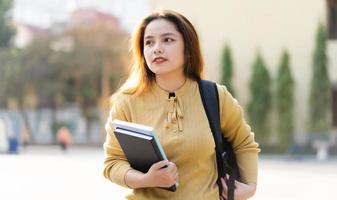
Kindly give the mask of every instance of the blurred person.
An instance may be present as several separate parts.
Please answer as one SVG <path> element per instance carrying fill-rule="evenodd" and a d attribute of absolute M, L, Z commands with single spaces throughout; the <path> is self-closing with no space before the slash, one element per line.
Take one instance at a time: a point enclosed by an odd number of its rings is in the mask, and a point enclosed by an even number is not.
<path fill-rule="evenodd" d="M 110 113 L 106 125 L 107 136 L 104 144 L 105 158 L 104 176 L 113 182 L 134 190 L 126 198 L 130 200 L 173 199 L 213 200 L 227 198 L 226 182 L 222 179 L 224 191 L 221 195 L 217 183 L 218 178 L 214 140 L 198 89 L 198 81 L 202 79 L 203 63 L 198 36 L 192 24 L 182 15 L 174 11 L 165 10 L 152 13 L 143 19 L 136 28 L 132 36 L 132 46 L 134 63 L 132 71 L 127 80 L 117 92 L 112 96 Z M 244 118 L 242 109 L 224 86 L 218 84 L 219 106 L 221 117 L 221 128 L 224 135 L 232 144 L 240 169 L 242 182 L 235 181 L 235 200 L 243 200 L 252 197 L 256 191 L 257 179 L 258 145 L 254 140 L 254 135 Z M 161 161 L 152 165 L 146 174 L 131 168 L 114 134 L 112 123 L 115 119 L 138 123 L 153 127 L 159 138 L 169 160 Z M 163 190 L 157 187 L 169 187 L 179 181 L 179 186 L 175 192 Z"/>
<path fill-rule="evenodd" d="M 57 135 L 57 140 L 62 150 L 65 151 L 68 149 L 72 139 L 71 136 L 71 134 L 68 128 L 64 127 L 62 127 L 58 130 Z"/>
<path fill-rule="evenodd" d="M 8 139 L 7 137 L 5 123 L 3 119 L 1 117 L 0 120 L 0 153 L 5 153 L 7 152 L 9 147 L 8 143 Z"/>
<path fill-rule="evenodd" d="M 19 152 L 19 140 L 18 131 L 20 127 L 20 120 L 12 116 L 4 116 L 3 121 L 4 119 L 5 127 L 5 132 L 7 137 L 8 145 L 8 153 L 13 154 L 18 154 Z"/>

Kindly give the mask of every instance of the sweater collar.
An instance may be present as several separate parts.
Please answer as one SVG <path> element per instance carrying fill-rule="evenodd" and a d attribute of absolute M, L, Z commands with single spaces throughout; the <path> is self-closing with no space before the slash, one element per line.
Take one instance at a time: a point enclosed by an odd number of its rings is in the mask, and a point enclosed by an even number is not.
<path fill-rule="evenodd" d="M 193 81 L 188 78 L 186 78 L 186 80 L 184 84 L 179 88 L 175 91 L 174 92 L 176 96 L 183 96 L 190 88 L 191 90 L 191 85 Z M 153 85 L 152 90 L 154 93 L 159 95 L 160 97 L 167 98 L 169 97 L 169 92 L 161 88 L 154 82 Z"/>

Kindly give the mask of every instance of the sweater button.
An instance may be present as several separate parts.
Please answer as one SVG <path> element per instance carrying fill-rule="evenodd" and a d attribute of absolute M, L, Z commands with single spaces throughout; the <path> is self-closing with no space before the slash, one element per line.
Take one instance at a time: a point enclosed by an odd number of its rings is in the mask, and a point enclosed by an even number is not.
<path fill-rule="evenodd" d="M 176 131 L 178 130 L 173 130 L 174 133 L 178 132 Z"/>

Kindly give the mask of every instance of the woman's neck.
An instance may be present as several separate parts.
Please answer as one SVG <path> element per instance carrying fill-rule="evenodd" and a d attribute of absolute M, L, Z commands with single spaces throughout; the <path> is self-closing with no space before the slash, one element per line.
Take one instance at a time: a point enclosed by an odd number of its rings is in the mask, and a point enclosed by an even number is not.
<path fill-rule="evenodd" d="M 161 76 L 156 76 L 156 84 L 162 89 L 168 92 L 173 92 L 177 90 L 178 89 L 183 86 L 187 78 L 183 75 L 181 76 L 172 78 Z"/>

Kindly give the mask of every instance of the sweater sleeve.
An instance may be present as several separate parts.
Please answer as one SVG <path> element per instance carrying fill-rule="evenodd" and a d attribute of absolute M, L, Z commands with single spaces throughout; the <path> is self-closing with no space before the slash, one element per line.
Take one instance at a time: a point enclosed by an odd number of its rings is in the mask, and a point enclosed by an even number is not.
<path fill-rule="evenodd" d="M 242 182 L 247 183 L 257 183 L 258 163 L 258 154 L 260 150 L 257 144 L 254 139 L 254 133 L 252 132 L 250 127 L 245 120 L 242 108 L 238 103 L 227 90 L 224 86 L 218 86 L 220 111 L 221 125 L 222 132 L 224 135 L 233 146 L 234 152 L 236 155 L 242 181 Z"/>
<path fill-rule="evenodd" d="M 114 132 L 114 128 L 111 122 L 116 119 L 122 120 L 129 121 L 130 115 L 127 108 L 126 103 L 124 98 L 116 98 L 113 102 L 113 104 L 110 111 L 109 116 L 105 125 L 106 133 L 106 138 L 103 146 L 105 155 L 104 168 L 103 174 L 106 178 L 119 185 L 126 187 L 129 187 L 125 183 L 124 177 L 127 171 L 131 169 L 131 167 L 126 158 L 117 139 L 116 138 Z"/>

